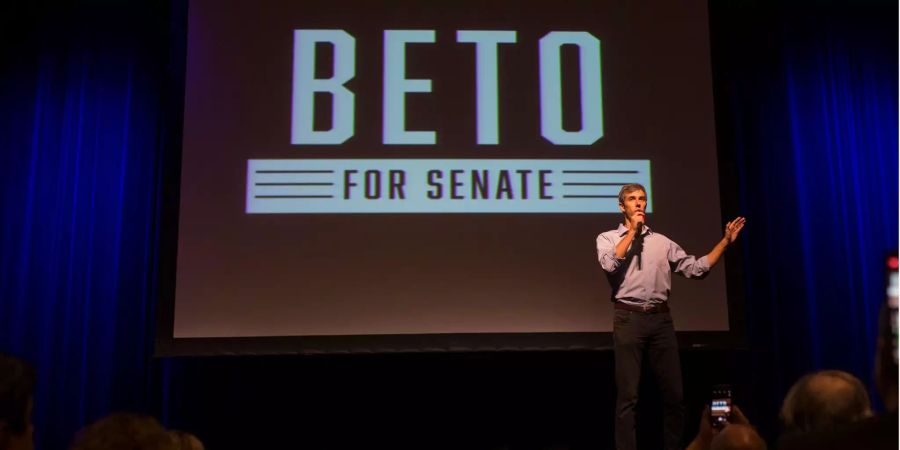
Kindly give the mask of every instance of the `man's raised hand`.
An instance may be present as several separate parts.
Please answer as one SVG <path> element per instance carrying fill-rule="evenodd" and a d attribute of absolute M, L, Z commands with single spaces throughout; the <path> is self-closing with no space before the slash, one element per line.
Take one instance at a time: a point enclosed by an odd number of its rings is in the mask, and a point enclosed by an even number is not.
<path fill-rule="evenodd" d="M 733 243 L 737 238 L 740 232 L 744 226 L 746 222 L 746 218 L 742 217 L 738 217 L 732 221 L 727 223 L 726 225 L 724 234 L 729 243 Z"/>

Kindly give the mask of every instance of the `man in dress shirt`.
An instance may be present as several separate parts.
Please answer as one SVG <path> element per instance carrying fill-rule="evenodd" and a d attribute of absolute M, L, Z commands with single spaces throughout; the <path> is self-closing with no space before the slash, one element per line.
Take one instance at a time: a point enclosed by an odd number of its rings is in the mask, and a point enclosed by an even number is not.
<path fill-rule="evenodd" d="M 617 229 L 600 234 L 596 241 L 599 262 L 606 273 L 611 286 L 615 310 L 613 330 L 617 396 L 615 433 L 617 450 L 635 450 L 635 406 L 638 400 L 638 391 L 642 360 L 645 354 L 654 374 L 662 396 L 664 411 L 664 441 L 666 450 L 680 448 L 684 416 L 682 376 L 677 342 L 667 301 L 671 287 L 671 273 L 675 272 L 687 278 L 704 278 L 712 267 L 719 261 L 727 246 L 734 242 L 746 222 L 742 216 L 726 224 L 724 236 L 707 255 L 699 258 L 687 254 L 678 244 L 645 226 L 646 190 L 641 184 L 629 184 L 622 187 L 619 194 L 619 205 L 624 217 Z"/>

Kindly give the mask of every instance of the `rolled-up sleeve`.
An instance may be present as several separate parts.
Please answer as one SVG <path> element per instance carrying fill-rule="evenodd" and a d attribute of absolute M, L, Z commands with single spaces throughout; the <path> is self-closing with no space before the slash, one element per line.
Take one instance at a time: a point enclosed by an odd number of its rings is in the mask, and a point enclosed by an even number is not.
<path fill-rule="evenodd" d="M 599 262 L 604 270 L 609 273 L 614 273 L 619 269 L 624 258 L 620 259 L 615 256 L 615 242 L 610 237 L 605 234 L 601 234 L 596 238 L 597 253 Z"/>
<path fill-rule="evenodd" d="M 710 267 L 707 256 L 697 258 L 693 255 L 689 255 L 676 243 L 670 241 L 667 258 L 671 266 L 672 271 L 686 278 L 693 278 L 702 279 L 709 273 Z"/>

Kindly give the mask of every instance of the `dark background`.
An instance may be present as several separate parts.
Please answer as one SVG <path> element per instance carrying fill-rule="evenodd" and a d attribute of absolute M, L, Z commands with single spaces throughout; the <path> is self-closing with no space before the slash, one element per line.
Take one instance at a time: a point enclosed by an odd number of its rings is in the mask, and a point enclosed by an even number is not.
<path fill-rule="evenodd" d="M 122 409 L 152 412 L 170 426 L 194 431 L 212 448 L 338 448 L 382 446 L 428 448 L 611 448 L 614 385 L 610 352 L 554 352 L 174 358 L 152 359 L 159 262 L 173 256 L 158 243 L 172 238 L 170 224 L 160 221 L 163 197 L 177 194 L 163 177 L 164 149 L 179 143 L 180 130 L 162 113 L 182 99 L 170 90 L 176 72 L 169 53 L 185 25 L 183 3 L 131 2 L 127 8 L 116 2 L 6 2 L 1 12 L 0 100 L 0 348 L 31 360 L 40 371 L 35 416 L 38 449 L 64 449 L 77 428 L 109 412 Z M 804 372 L 818 368 L 848 369 L 870 385 L 878 306 L 883 298 L 882 258 L 897 247 L 897 4 L 888 2 L 797 3 L 741 1 L 711 3 L 710 20 L 721 180 L 725 192 L 737 192 L 737 204 L 723 206 L 723 216 L 746 215 L 750 223 L 728 259 L 741 262 L 748 330 L 748 348 L 729 351 L 687 350 L 683 353 L 690 435 L 711 383 L 729 381 L 735 385 L 736 401 L 770 442 L 778 435 L 777 409 L 788 387 Z M 651 386 L 640 421 L 653 426 L 659 418 Z M 652 427 L 644 439 L 645 448 L 658 448 L 659 436 Z"/>

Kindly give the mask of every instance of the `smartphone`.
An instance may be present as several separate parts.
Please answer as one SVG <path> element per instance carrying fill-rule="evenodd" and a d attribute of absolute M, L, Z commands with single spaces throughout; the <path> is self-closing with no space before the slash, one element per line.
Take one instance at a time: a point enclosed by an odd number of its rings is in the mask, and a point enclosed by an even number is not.
<path fill-rule="evenodd" d="M 712 427 L 718 429 L 723 428 L 727 423 L 731 422 L 732 414 L 732 389 L 730 385 L 717 385 L 712 388 L 710 407 L 710 418 Z"/>

